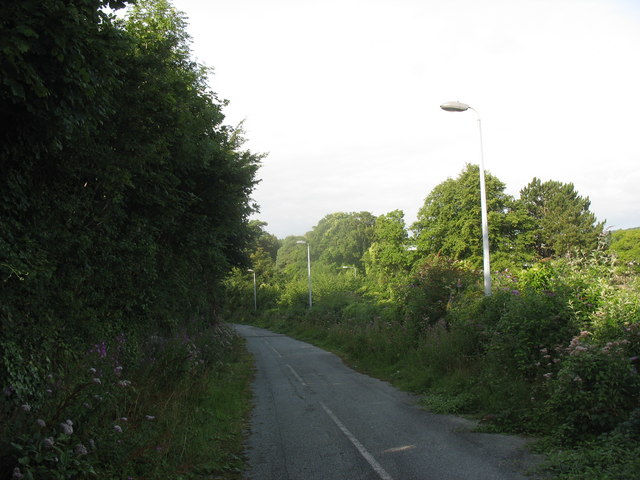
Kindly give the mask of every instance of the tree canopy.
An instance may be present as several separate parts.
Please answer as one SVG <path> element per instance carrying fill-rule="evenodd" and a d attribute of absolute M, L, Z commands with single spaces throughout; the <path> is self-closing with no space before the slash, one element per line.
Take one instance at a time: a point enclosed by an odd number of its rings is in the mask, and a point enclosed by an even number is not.
<path fill-rule="evenodd" d="M 415 234 L 417 246 L 422 253 L 431 254 L 441 254 L 457 260 L 466 259 L 476 266 L 482 265 L 482 241 L 479 166 L 468 164 L 457 179 L 448 179 L 435 187 L 425 200 L 424 204 L 418 212 L 418 218 L 411 228 Z M 490 246 L 491 251 L 497 258 L 518 255 L 522 250 L 521 243 L 525 240 L 520 235 L 524 228 L 525 220 L 515 208 L 514 199 L 505 193 L 505 184 L 487 171 L 485 175 Z"/>
<path fill-rule="evenodd" d="M 208 87 L 207 69 L 191 59 L 184 17 L 165 0 L 139 0 L 123 20 L 118 20 L 103 8 L 122 6 L 125 2 L 102 0 L 3 2 L 0 12 L 0 110 L 9 121 L 0 133 L 0 190 L 3 198 L 0 204 L 0 246 L 2 346 L 9 352 L 3 359 L 10 375 L 17 375 L 18 357 L 28 366 L 30 355 L 45 356 L 56 348 L 125 331 L 171 329 L 201 315 L 213 322 L 218 303 L 218 285 L 232 266 L 248 264 L 247 248 L 255 236 L 247 217 L 257 209 L 250 198 L 261 156 L 242 149 L 241 131 L 224 125 L 223 104 Z"/>
<path fill-rule="evenodd" d="M 535 177 L 530 183 L 521 190 L 519 201 L 529 217 L 534 221 L 531 231 L 533 246 L 538 256 L 542 258 L 564 255 L 574 248 L 592 249 L 597 246 L 598 238 L 602 234 L 604 222 L 598 222 L 594 214 L 589 210 L 590 204 L 589 198 L 578 195 L 572 183 L 565 184 L 558 181 L 551 180 L 544 182 Z"/>
<path fill-rule="evenodd" d="M 610 250 L 617 256 L 619 260 L 627 264 L 633 264 L 637 267 L 640 266 L 640 228 L 633 228 L 635 229 L 618 230 L 611 233 Z"/>
<path fill-rule="evenodd" d="M 354 266 L 360 269 L 362 265 L 361 258 L 370 246 L 373 239 L 373 229 L 375 222 L 375 216 L 368 212 L 337 212 L 325 216 L 306 236 L 312 246 L 313 254 L 316 258 L 326 263 L 339 267 L 343 265 Z"/>

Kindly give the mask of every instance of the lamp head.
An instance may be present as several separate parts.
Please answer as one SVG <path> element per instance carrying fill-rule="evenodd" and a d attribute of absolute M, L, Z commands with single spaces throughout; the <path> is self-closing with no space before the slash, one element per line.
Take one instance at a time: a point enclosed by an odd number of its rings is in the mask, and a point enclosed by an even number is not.
<path fill-rule="evenodd" d="M 460 112 L 465 111 L 472 107 L 468 105 L 457 101 L 449 101 L 451 102 L 446 102 L 441 105 L 440 108 L 446 111 L 455 112 Z"/>

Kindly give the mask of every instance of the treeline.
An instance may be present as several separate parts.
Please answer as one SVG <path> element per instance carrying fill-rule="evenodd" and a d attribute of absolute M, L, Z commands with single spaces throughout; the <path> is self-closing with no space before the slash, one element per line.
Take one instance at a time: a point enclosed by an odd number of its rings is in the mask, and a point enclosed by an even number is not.
<path fill-rule="evenodd" d="M 257 239 L 249 253 L 255 271 L 260 282 L 263 307 L 287 304 L 290 294 L 281 295 L 289 284 L 306 275 L 306 250 L 299 242 L 308 242 L 310 249 L 312 266 L 318 289 L 315 294 L 320 300 L 322 287 L 321 272 L 345 274 L 351 272 L 365 281 L 368 294 L 381 299 L 399 298 L 397 288 L 409 283 L 423 260 L 431 255 L 457 262 L 471 273 L 482 267 L 482 243 L 479 181 L 477 165 L 467 165 L 456 179 L 448 179 L 435 187 L 426 198 L 415 223 L 407 227 L 402 210 L 396 210 L 376 217 L 368 212 L 338 212 L 327 215 L 306 235 L 278 239 L 266 230 L 267 225 L 258 221 L 251 222 Z M 506 185 L 490 173 L 486 173 L 487 201 L 491 265 L 494 272 L 532 267 L 537 262 L 563 257 L 579 251 L 605 250 L 615 252 L 622 262 L 640 261 L 640 256 L 633 248 L 632 231 L 607 232 L 590 209 L 590 200 L 578 194 L 573 185 L 551 180 L 545 181 L 535 178 L 521 190 L 519 199 L 505 193 Z M 240 270 L 228 282 L 247 280 Z M 305 303 L 302 294 L 298 303 Z"/>
<path fill-rule="evenodd" d="M 482 284 L 482 253 L 478 167 L 470 165 L 456 178 L 441 183 L 428 195 L 415 223 L 407 228 L 401 210 L 376 217 L 367 212 L 329 214 L 303 237 L 274 238 L 258 221 L 253 227 L 262 232 L 250 253 L 256 274 L 257 312 L 253 303 L 252 274 L 237 269 L 227 280 L 228 306 L 240 319 L 301 336 L 330 347 L 361 368 L 420 394 L 427 408 L 439 412 L 476 415 L 484 429 L 525 433 L 546 438 L 547 453 L 562 452 L 550 468 L 560 479 L 627 479 L 637 477 L 640 439 L 640 286 L 637 229 L 609 233 L 590 211 L 588 198 L 580 197 L 571 184 L 535 179 L 514 199 L 504 193 L 505 185 L 492 175 L 487 175 L 493 294 L 485 297 Z M 313 307 L 309 309 L 306 246 L 310 246 Z"/>
<path fill-rule="evenodd" d="M 122 0 L 23 0 L 0 6 L 0 110 L 4 124 L 0 132 L 0 383 L 1 389 L 0 478 L 85 478 L 94 472 L 101 478 L 150 477 L 166 478 L 157 467 L 168 462 L 164 452 L 171 452 L 171 429 L 180 425 L 180 418 L 154 430 L 146 416 L 166 422 L 157 412 L 172 405 L 160 397 L 189 399 L 173 390 L 191 392 L 192 381 L 225 361 L 231 338 L 217 325 L 222 280 L 231 267 L 246 263 L 245 249 L 254 235 L 247 218 L 255 209 L 250 197 L 261 156 L 242 149 L 242 131 L 224 124 L 223 102 L 208 88 L 208 69 L 192 60 L 183 16 L 165 0 L 140 0 L 119 20 L 111 12 L 130 2 Z"/>

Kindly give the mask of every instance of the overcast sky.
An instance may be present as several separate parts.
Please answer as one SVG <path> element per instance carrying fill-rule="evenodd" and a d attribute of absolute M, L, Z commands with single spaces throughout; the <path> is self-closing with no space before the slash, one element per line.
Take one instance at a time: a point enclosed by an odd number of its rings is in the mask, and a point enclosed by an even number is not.
<path fill-rule="evenodd" d="M 173 0 L 175 7 L 188 15 L 194 57 L 215 70 L 210 83 L 220 98 L 231 101 L 225 110 L 230 126 L 245 120 L 246 147 L 256 153 L 268 153 L 258 174 L 261 181 L 253 196 L 262 211 L 256 217 L 269 223 L 266 230 L 280 237 L 305 234 L 329 212 L 369 211 L 377 216 L 401 208 L 409 226 L 432 188 L 450 177 L 456 177 L 467 163 L 479 163 L 480 147 L 477 119 L 473 112 L 449 113 L 438 108 L 444 101 L 459 100 L 477 109 L 482 121 L 485 169 L 507 184 L 507 192 L 515 196 L 535 177 L 574 184 L 580 195 L 590 197 L 592 212 L 611 229 L 640 227 L 640 0 Z"/>

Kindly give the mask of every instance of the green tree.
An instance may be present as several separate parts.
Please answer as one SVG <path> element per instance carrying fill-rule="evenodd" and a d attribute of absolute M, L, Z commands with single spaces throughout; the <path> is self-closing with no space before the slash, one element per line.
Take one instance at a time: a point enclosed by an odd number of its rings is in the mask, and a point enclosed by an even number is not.
<path fill-rule="evenodd" d="M 287 276 L 306 274 L 307 262 L 307 250 L 306 245 L 302 245 L 297 242 L 304 241 L 302 236 L 289 236 L 281 241 L 281 246 L 277 253 L 276 262 L 276 268 Z M 312 264 L 316 258 L 315 255 L 315 250 L 311 247 Z"/>
<path fill-rule="evenodd" d="M 467 260 L 476 267 L 482 266 L 482 241 L 479 166 L 468 164 L 457 179 L 448 179 L 435 187 L 426 199 L 418 214 L 418 219 L 412 226 L 420 253 L 439 254 L 458 260 Z M 526 259 L 527 223 L 521 212 L 516 208 L 513 198 L 505 193 L 505 184 L 496 177 L 487 172 L 485 173 L 490 247 L 494 268 L 514 262 L 521 262 Z"/>
<path fill-rule="evenodd" d="M 620 261 L 626 264 L 632 264 L 636 266 L 640 265 L 640 228 L 633 228 L 635 229 L 618 230 L 611 233 L 610 251 L 614 253 Z"/>
<path fill-rule="evenodd" d="M 256 274 L 259 279 L 260 284 L 271 284 L 277 281 L 276 260 L 281 243 L 276 236 L 269 233 L 265 230 L 267 223 L 259 220 L 253 220 L 248 224 L 254 232 L 255 239 L 253 243 L 249 248 L 249 254 L 251 269 L 255 270 Z"/>
<path fill-rule="evenodd" d="M 338 212 L 327 215 L 307 234 L 312 250 L 312 254 L 321 262 L 337 267 L 344 265 L 356 266 L 358 268 L 362 267 L 362 257 L 370 246 L 373 238 L 373 229 L 375 222 L 375 216 L 368 212 L 354 212 L 348 213 Z"/>
<path fill-rule="evenodd" d="M 543 182 L 535 177 L 528 185 L 521 190 L 519 202 L 527 214 L 534 222 L 531 232 L 534 249 L 539 257 L 544 258 L 561 256 L 576 248 L 590 250 L 597 248 L 598 240 L 603 231 L 604 222 L 597 222 L 596 216 L 589 210 L 590 204 L 588 197 L 579 196 L 572 183 L 565 184 L 558 181 L 549 181 Z"/>
<path fill-rule="evenodd" d="M 411 269 L 414 252 L 408 250 L 409 237 L 405 226 L 404 213 L 400 210 L 396 210 L 377 217 L 373 230 L 373 242 L 365 254 L 363 258 L 367 276 L 375 289 L 387 296 L 392 296 L 396 286 L 405 280 Z"/>
<path fill-rule="evenodd" d="M 190 59 L 184 17 L 163 0 L 138 2 L 123 23 L 103 12 L 105 6 L 116 6 L 122 2 L 46 0 L 4 3 L 0 13 L 3 45 L 0 109 L 15 120 L 3 134 L 0 150 L 1 184 L 0 261 L 3 275 L 0 293 L 1 347 L 10 346 L 12 354 L 3 357 L 8 384 L 19 378 L 37 378 L 28 365 L 45 365 L 44 358 L 56 358 L 58 350 L 75 348 L 97 338 L 105 338 L 124 331 L 134 333 L 173 328 L 197 317 L 214 321 L 220 282 L 230 267 L 248 264 L 246 247 L 254 237 L 247 218 L 255 209 L 249 198 L 260 157 L 242 149 L 241 131 L 224 126 L 223 104 L 207 89 L 207 70 Z"/>

